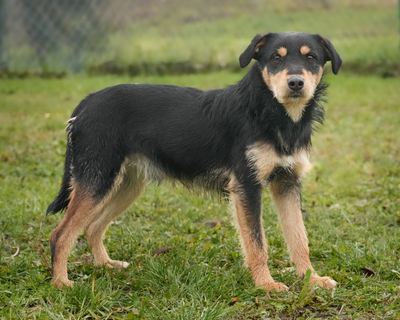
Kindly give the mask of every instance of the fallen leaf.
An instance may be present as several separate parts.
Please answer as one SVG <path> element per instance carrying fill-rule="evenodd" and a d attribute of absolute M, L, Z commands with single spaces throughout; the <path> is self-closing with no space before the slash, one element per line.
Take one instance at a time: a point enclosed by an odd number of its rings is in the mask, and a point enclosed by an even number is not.
<path fill-rule="evenodd" d="M 164 253 L 168 252 L 174 249 L 173 247 L 165 246 L 166 247 L 161 247 L 157 249 L 157 250 L 152 253 L 152 255 L 153 257 L 161 254 Z"/>
<path fill-rule="evenodd" d="M 370 277 L 375 276 L 376 273 L 371 269 L 366 267 L 362 267 L 364 268 L 361 268 L 361 270 L 364 274 L 366 277 Z"/>
<path fill-rule="evenodd" d="M 232 298 L 229 304 L 229 305 L 233 305 L 239 300 L 238 297 L 233 297 L 235 298 Z"/>
<path fill-rule="evenodd" d="M 221 226 L 221 221 L 217 219 L 212 219 L 214 220 L 210 220 L 203 222 L 199 223 L 202 224 L 210 228 L 213 228 L 219 226 L 217 225 Z"/>
<path fill-rule="evenodd" d="M 329 205 L 328 210 L 341 209 L 341 208 L 340 204 L 334 204 L 330 206 Z"/>
<path fill-rule="evenodd" d="M 135 308 L 132 308 L 131 311 L 134 315 L 139 315 L 139 310 Z"/>
<path fill-rule="evenodd" d="M 281 264 L 286 265 L 286 263 L 284 262 L 274 258 L 275 261 Z"/>
<path fill-rule="evenodd" d="M 73 260 L 72 264 L 77 265 L 82 265 L 91 264 L 93 262 L 93 258 L 91 254 L 89 253 L 84 253 L 74 261 Z"/>
<path fill-rule="evenodd" d="M 79 237 L 74 241 L 74 245 L 81 248 L 86 247 L 89 245 L 83 240 L 81 240 L 83 239 Z"/>

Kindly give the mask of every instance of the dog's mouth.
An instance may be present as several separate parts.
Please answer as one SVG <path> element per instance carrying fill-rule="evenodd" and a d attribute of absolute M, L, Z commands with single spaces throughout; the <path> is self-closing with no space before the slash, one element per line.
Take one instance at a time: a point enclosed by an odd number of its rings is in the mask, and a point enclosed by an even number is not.
<path fill-rule="evenodd" d="M 298 91 L 291 91 L 288 95 L 289 98 L 299 98 L 303 97 L 303 93 Z"/>

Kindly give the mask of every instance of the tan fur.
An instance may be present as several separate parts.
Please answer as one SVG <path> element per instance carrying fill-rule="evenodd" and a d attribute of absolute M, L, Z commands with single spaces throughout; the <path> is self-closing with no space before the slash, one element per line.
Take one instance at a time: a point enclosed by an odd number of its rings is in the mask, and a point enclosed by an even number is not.
<path fill-rule="evenodd" d="M 295 160 L 294 171 L 299 178 L 302 179 L 309 173 L 312 167 L 312 166 L 309 160 L 310 152 L 310 150 L 304 149 L 302 149 L 295 154 L 294 157 Z"/>
<path fill-rule="evenodd" d="M 137 198 L 144 189 L 146 184 L 143 174 L 140 173 L 135 165 L 125 160 L 113 189 L 110 194 L 101 212 L 97 215 L 94 218 L 87 227 L 85 232 L 94 257 L 96 266 L 106 265 L 109 267 L 117 267 L 115 268 L 127 267 L 129 263 L 122 261 L 116 261 L 110 259 L 104 246 L 102 239 L 109 224 L 114 219 L 128 208 L 133 201 Z"/>
<path fill-rule="evenodd" d="M 308 54 L 311 50 L 308 46 L 304 45 L 303 45 L 300 49 L 301 54 L 305 55 Z"/>
<path fill-rule="evenodd" d="M 311 151 L 305 148 L 299 150 L 295 153 L 291 155 L 287 156 L 281 156 L 280 159 L 279 166 L 293 170 L 296 175 L 300 179 L 304 178 L 307 173 L 311 170 L 311 164 L 309 160 L 310 152 Z"/>
<path fill-rule="evenodd" d="M 128 262 L 110 260 L 102 240 L 106 229 L 111 221 L 125 210 L 139 195 L 146 185 L 144 177 L 134 164 L 128 161 L 125 161 L 110 191 L 101 202 L 95 205 L 90 195 L 74 182 L 71 187 L 72 190 L 68 207 L 64 217 L 56 229 L 53 230 L 51 237 L 51 243 L 56 245 L 56 251 L 55 258 L 53 262 L 53 284 L 58 287 L 63 287 L 63 285 L 72 286 L 73 282 L 68 280 L 67 269 L 67 258 L 74 241 L 84 228 L 94 256 L 96 265 L 101 265 L 105 264 L 110 267 L 115 267 L 119 268 L 128 266 Z"/>
<path fill-rule="evenodd" d="M 279 55 L 283 57 L 287 55 L 287 48 L 283 47 L 280 47 L 277 51 Z"/>
<path fill-rule="evenodd" d="M 266 39 L 264 38 L 256 45 L 255 49 L 255 53 L 258 53 L 261 47 L 266 43 Z"/>
<path fill-rule="evenodd" d="M 251 237 L 251 230 L 246 218 L 246 210 L 243 204 L 240 190 L 236 182 L 236 180 L 233 176 L 228 186 L 228 189 L 231 193 L 231 201 L 235 213 L 234 215 L 238 231 L 241 244 L 245 258 L 245 265 L 249 268 L 256 286 L 268 290 L 274 289 L 280 291 L 288 289 L 284 284 L 275 282 L 271 276 L 267 263 L 268 254 L 267 253 L 267 245 L 262 224 L 262 218 L 261 221 L 261 227 L 263 248 L 260 248 Z"/>
<path fill-rule="evenodd" d="M 316 286 L 328 289 L 332 289 L 336 287 L 337 283 L 336 281 L 331 278 L 327 276 L 322 277 L 317 274 L 314 272 L 313 272 L 310 277 L 310 284 L 316 285 Z"/>
<path fill-rule="evenodd" d="M 312 274 L 310 278 L 310 283 L 315 284 L 321 287 L 330 288 L 335 287 L 336 282 L 329 277 L 320 277 L 314 270 L 310 261 L 309 257 L 308 240 L 301 212 L 300 193 L 294 190 L 283 193 L 281 191 L 282 186 L 280 181 L 274 181 L 270 187 L 271 193 L 279 214 L 279 218 L 282 229 L 289 251 L 291 260 L 296 267 L 297 272 L 299 276 L 304 276 L 307 270 L 311 270 Z M 297 173 L 299 177 L 304 177 L 311 165 L 308 160 L 308 152 L 304 150 L 295 155 L 296 160 L 293 169 Z"/>
<path fill-rule="evenodd" d="M 58 287 L 62 287 L 63 285 L 72 286 L 74 282 L 68 280 L 67 269 L 67 260 L 68 254 L 75 240 L 84 226 L 88 223 L 93 215 L 96 214 L 96 209 L 90 196 L 76 185 L 72 185 L 72 190 L 69 204 L 63 219 L 53 231 L 50 237 L 51 243 L 56 245 L 56 251 L 53 262 L 53 284 Z"/>
<path fill-rule="evenodd" d="M 309 259 L 309 255 L 308 242 L 301 212 L 300 197 L 299 193 L 294 191 L 290 193 L 282 195 L 280 192 L 281 185 L 277 182 L 273 182 L 270 187 L 273 198 L 278 211 L 283 233 L 286 241 L 292 262 L 296 265 L 297 272 L 301 277 L 309 269 L 314 270 Z"/>
<path fill-rule="evenodd" d="M 309 150 L 305 149 L 301 149 L 294 154 L 289 156 L 279 156 L 271 145 L 263 142 L 256 142 L 247 149 L 246 156 L 248 160 L 256 170 L 258 174 L 256 179 L 261 182 L 269 177 L 273 170 L 278 166 L 293 169 L 296 174 L 299 178 L 303 178 L 311 169 L 311 165 L 309 161 Z"/>
<path fill-rule="evenodd" d="M 307 85 L 308 87 L 308 88 L 305 94 L 311 98 L 314 94 L 316 88 L 318 84 L 319 84 L 322 77 L 323 72 L 323 68 L 321 66 L 320 69 L 318 73 L 317 74 L 313 74 L 309 71 L 305 70 L 303 70 L 302 78 L 303 77 L 305 81 L 305 89 L 304 87 L 305 90 Z"/>
<path fill-rule="evenodd" d="M 258 181 L 262 182 L 264 180 L 268 178 L 268 177 L 276 166 L 280 159 L 278 155 L 272 146 L 268 144 L 260 142 L 256 142 L 251 146 L 247 149 L 246 156 L 248 160 L 256 170 L 258 174 L 257 177 Z"/>
<path fill-rule="evenodd" d="M 265 66 L 262 72 L 264 81 L 273 93 L 275 98 L 284 106 L 288 115 L 294 122 L 298 122 L 301 118 L 308 101 L 313 97 L 317 86 L 321 79 L 323 70 L 320 66 L 320 71 L 315 75 L 305 69 L 300 76 L 302 76 L 305 84 L 302 90 L 302 96 L 297 98 L 290 98 L 290 90 L 287 84 L 288 79 L 294 75 L 288 75 L 286 69 L 276 74 L 270 74 Z"/>
<path fill-rule="evenodd" d="M 160 182 L 166 179 L 168 179 L 168 176 L 160 169 L 153 164 L 149 159 L 142 155 L 135 155 L 130 161 L 130 163 L 135 164 L 139 175 L 143 175 L 145 180 L 149 182 L 151 181 L 155 181 Z"/>
<path fill-rule="evenodd" d="M 306 102 L 309 100 L 304 99 L 298 100 L 299 98 L 294 99 L 290 98 L 286 98 L 284 103 L 283 104 L 289 117 L 295 122 L 298 122 L 301 118 L 303 114 L 304 110 L 306 106 Z"/>

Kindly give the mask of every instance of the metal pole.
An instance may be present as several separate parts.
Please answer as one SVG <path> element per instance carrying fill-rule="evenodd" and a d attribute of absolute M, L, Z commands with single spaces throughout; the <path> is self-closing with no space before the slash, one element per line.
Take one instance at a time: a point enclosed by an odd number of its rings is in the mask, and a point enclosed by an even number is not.
<path fill-rule="evenodd" d="M 4 0 L 0 0 L 0 70 L 6 68 L 5 61 L 2 60 L 5 59 L 4 47 L 5 31 L 5 9 Z"/>

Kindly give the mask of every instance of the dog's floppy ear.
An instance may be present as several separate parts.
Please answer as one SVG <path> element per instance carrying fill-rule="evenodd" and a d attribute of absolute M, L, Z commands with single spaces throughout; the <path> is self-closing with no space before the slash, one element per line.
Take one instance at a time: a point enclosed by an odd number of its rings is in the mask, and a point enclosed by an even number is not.
<path fill-rule="evenodd" d="M 259 34 L 254 37 L 250 44 L 245 51 L 241 54 L 239 58 L 240 66 L 242 68 L 246 67 L 251 61 L 253 58 L 257 60 L 257 55 L 261 47 L 267 42 L 267 38 L 269 34 L 265 34 L 261 35 Z"/>
<path fill-rule="evenodd" d="M 332 69 L 332 70 L 335 75 L 337 74 L 339 69 L 342 64 L 342 61 L 339 55 L 332 44 L 328 39 L 321 37 L 320 36 L 322 47 L 324 48 L 326 55 L 326 61 L 331 61 Z"/>

